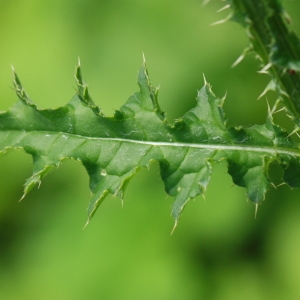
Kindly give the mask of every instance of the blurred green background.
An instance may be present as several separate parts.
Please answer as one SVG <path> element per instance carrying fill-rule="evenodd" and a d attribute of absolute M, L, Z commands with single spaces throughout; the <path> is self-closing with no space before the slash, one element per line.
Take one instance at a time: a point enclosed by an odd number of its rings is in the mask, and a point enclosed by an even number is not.
<path fill-rule="evenodd" d="M 142 170 L 130 183 L 126 191 L 123 209 L 119 199 L 109 196 L 86 229 L 82 230 L 87 218 L 86 209 L 89 200 L 88 177 L 80 163 L 69 160 L 44 179 L 39 189 L 35 189 L 19 204 L 23 183 L 31 174 L 31 157 L 20 150 L 11 152 L 0 159 L 0 299 L 208 299 L 300 299 L 300 190 L 290 190 L 285 186 L 270 190 L 255 219 L 253 204 L 246 201 L 245 190 L 235 186 L 226 171 L 226 163 L 215 165 L 212 179 L 204 199 L 199 197 L 188 204 L 174 233 L 170 236 L 174 220 L 170 217 L 171 197 L 166 197 L 157 164 L 152 164 L 150 170 Z M 265 99 L 255 101 L 269 80 L 267 76 L 257 74 L 260 62 L 251 54 L 235 69 L 229 68 L 247 44 L 245 32 L 239 25 L 230 22 L 215 27 L 210 24 L 226 16 L 227 12 L 217 13 L 224 3 L 218 0 L 213 0 L 205 7 L 201 6 L 201 0 L 170 1 L 162 0 L 92 0 L 14 1 L 0 0 L 0 110 L 5 110 L 17 100 L 11 87 L 10 64 L 14 66 L 32 100 L 41 108 L 62 106 L 75 94 L 74 66 L 80 56 L 84 78 L 89 84 L 91 96 L 108 116 L 121 106 L 131 94 L 138 90 L 136 79 L 138 70 L 142 64 L 142 52 L 145 55 L 152 84 L 160 87 L 159 101 L 170 122 L 194 106 L 196 93 L 203 86 L 203 73 L 215 92 L 220 97 L 227 93 L 225 111 L 231 125 L 248 125 L 265 122 L 267 105 Z M 284 4 L 294 22 L 292 26 L 298 34 L 300 30 L 300 1 L 285 0 Z M 276 178 L 280 177 L 280 171 L 275 165 L 270 174 Z"/>

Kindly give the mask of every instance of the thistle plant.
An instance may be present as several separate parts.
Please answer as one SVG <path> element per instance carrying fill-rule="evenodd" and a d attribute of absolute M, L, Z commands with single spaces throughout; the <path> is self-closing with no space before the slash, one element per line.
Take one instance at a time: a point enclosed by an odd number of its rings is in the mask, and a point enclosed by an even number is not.
<path fill-rule="evenodd" d="M 277 92 L 277 101 L 268 110 L 265 124 L 246 127 L 228 127 L 223 109 L 224 98 L 217 97 L 204 77 L 204 85 L 198 92 L 195 106 L 181 117 L 169 124 L 158 102 L 158 90 L 151 85 L 146 65 L 145 58 L 138 75 L 139 91 L 132 95 L 122 107 L 114 112 L 113 116 L 106 116 L 99 106 L 93 101 L 83 78 L 80 63 L 76 67 L 75 76 L 78 90 L 70 102 L 56 109 L 39 109 L 28 96 L 13 69 L 13 81 L 18 100 L 16 104 L 5 112 L 0 112 L 0 155 L 14 149 L 21 148 L 33 157 L 33 174 L 25 183 L 23 199 L 34 186 L 39 185 L 43 177 L 56 168 L 66 159 L 72 159 L 80 161 L 89 175 L 89 185 L 92 195 L 88 208 L 88 223 L 100 205 L 108 194 L 116 195 L 123 200 L 125 188 L 130 179 L 142 168 L 149 168 L 152 161 L 159 163 L 161 178 L 164 184 L 166 193 L 174 198 L 172 213 L 175 220 L 175 228 L 182 212 L 188 201 L 205 192 L 211 177 L 214 164 L 227 160 L 228 172 L 235 184 L 246 189 L 246 197 L 255 204 L 256 209 L 263 200 L 269 187 L 274 184 L 268 173 L 270 165 L 276 162 L 283 170 L 282 182 L 293 188 L 300 186 L 300 155 L 299 142 L 291 136 L 299 131 L 300 121 L 300 44 L 296 35 L 288 30 L 290 19 L 278 0 L 228 0 L 224 8 L 230 11 L 228 17 L 219 23 L 230 20 L 236 21 L 244 27 L 249 39 L 249 44 L 235 64 L 239 63 L 248 52 L 254 52 L 261 61 L 261 73 L 267 73 L 271 81 L 262 93 L 261 98 L 270 90 Z M 288 132 L 273 121 L 273 113 L 282 108 L 294 123 L 294 131 Z"/>

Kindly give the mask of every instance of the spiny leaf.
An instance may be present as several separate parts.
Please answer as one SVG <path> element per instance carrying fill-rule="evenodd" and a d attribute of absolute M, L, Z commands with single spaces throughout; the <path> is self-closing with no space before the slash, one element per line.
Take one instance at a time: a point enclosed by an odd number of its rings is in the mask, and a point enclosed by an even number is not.
<path fill-rule="evenodd" d="M 271 115 L 267 119 L 266 124 L 243 128 L 228 128 L 222 107 L 224 100 L 215 96 L 207 82 L 199 91 L 196 98 L 196 106 L 173 124 L 168 124 L 157 100 L 157 90 L 151 86 L 145 64 L 141 69 L 138 76 L 139 91 L 129 98 L 125 105 L 115 112 L 114 117 L 108 117 L 103 114 L 100 108 L 95 105 L 82 78 L 80 66 L 76 67 L 76 77 L 78 92 L 67 105 L 56 109 L 38 109 L 27 96 L 17 76 L 13 78 L 19 101 L 6 112 L 0 113 L 0 153 L 4 153 L 11 149 L 22 148 L 33 157 L 33 175 L 26 181 L 23 198 L 50 171 L 58 167 L 64 159 L 74 159 L 82 162 L 90 178 L 90 188 L 93 194 L 88 208 L 88 223 L 107 194 L 113 194 L 123 199 L 124 190 L 129 180 L 142 168 L 148 168 L 152 161 L 158 162 L 162 179 L 167 193 L 174 197 L 172 212 L 176 225 L 184 207 L 189 200 L 205 192 L 212 174 L 212 165 L 226 159 L 228 163 L 228 171 L 235 184 L 246 188 L 248 198 L 257 204 L 263 200 L 271 182 L 268 173 L 268 166 L 275 161 L 284 168 L 283 180 L 292 187 L 300 186 L 300 166 L 299 162 L 300 152 L 297 145 L 288 137 L 287 133 L 274 124 Z"/>

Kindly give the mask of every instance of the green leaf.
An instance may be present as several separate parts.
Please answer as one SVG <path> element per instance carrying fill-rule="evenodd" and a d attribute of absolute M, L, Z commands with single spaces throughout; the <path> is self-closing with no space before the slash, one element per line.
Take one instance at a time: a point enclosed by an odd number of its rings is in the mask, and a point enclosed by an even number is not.
<path fill-rule="evenodd" d="M 196 98 L 196 106 L 173 124 L 168 124 L 157 100 L 157 90 L 151 86 L 145 64 L 141 69 L 138 76 L 139 91 L 129 98 L 127 102 L 111 117 L 105 116 L 99 107 L 95 105 L 82 78 L 80 66 L 76 67 L 76 76 L 78 92 L 68 104 L 56 109 L 38 109 L 28 97 L 15 74 L 14 82 L 19 101 L 6 112 L 0 113 L 0 153 L 4 153 L 11 149 L 22 148 L 33 157 L 33 175 L 26 181 L 23 198 L 48 173 L 59 166 L 64 159 L 74 159 L 82 162 L 89 176 L 92 196 L 88 209 L 88 223 L 107 194 L 113 194 L 123 199 L 124 190 L 129 180 L 142 168 L 149 168 L 152 161 L 157 161 L 160 167 L 161 176 L 167 193 L 174 197 L 172 212 L 176 224 L 186 203 L 192 198 L 204 193 L 209 183 L 212 173 L 212 165 L 227 159 L 229 172 L 235 184 L 246 188 L 248 198 L 256 204 L 263 200 L 266 192 L 272 183 L 268 175 L 268 166 L 275 161 L 284 168 L 283 180 L 292 187 L 300 186 L 300 166 L 299 162 L 300 152 L 297 145 L 288 137 L 287 133 L 273 123 L 272 116 L 268 116 L 266 124 L 243 128 L 228 128 L 222 107 L 224 100 L 215 96 L 207 82 L 199 91 Z"/>

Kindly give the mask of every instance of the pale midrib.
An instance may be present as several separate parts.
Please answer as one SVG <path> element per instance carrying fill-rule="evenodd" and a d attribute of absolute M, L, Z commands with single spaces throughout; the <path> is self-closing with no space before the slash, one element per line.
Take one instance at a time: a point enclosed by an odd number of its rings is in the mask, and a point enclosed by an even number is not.
<path fill-rule="evenodd" d="M 273 146 L 275 147 L 267 146 L 256 146 L 236 144 L 235 145 L 213 144 L 201 144 L 177 142 L 168 142 L 146 141 L 136 140 L 120 138 L 104 138 L 86 137 L 87 139 L 120 142 L 124 142 L 136 144 L 155 146 L 162 147 L 184 147 L 201 149 L 214 150 L 240 151 L 255 152 L 263 152 L 268 153 L 274 155 L 278 154 L 282 154 L 296 156 L 300 156 L 300 149 L 285 148 L 279 147 Z"/>
<path fill-rule="evenodd" d="M 97 140 L 115 142 L 129 143 L 142 145 L 146 145 L 160 147 L 170 147 L 187 148 L 191 148 L 211 150 L 236 151 L 241 151 L 261 153 L 267 153 L 271 155 L 282 154 L 300 157 L 300 149 L 290 148 L 285 148 L 278 146 L 255 146 L 239 144 L 228 145 L 222 144 L 209 144 L 176 142 L 170 141 L 171 142 L 155 141 L 146 141 L 130 139 L 120 138 L 98 137 L 93 137 L 83 136 L 67 133 L 61 132 L 59 133 L 54 133 L 65 137 L 70 136 L 71 137 L 89 140 Z M 48 135 L 53 135 L 48 132 L 44 132 Z M 30 133 L 23 131 L 23 134 Z M 39 131 L 38 133 L 44 133 Z"/>

